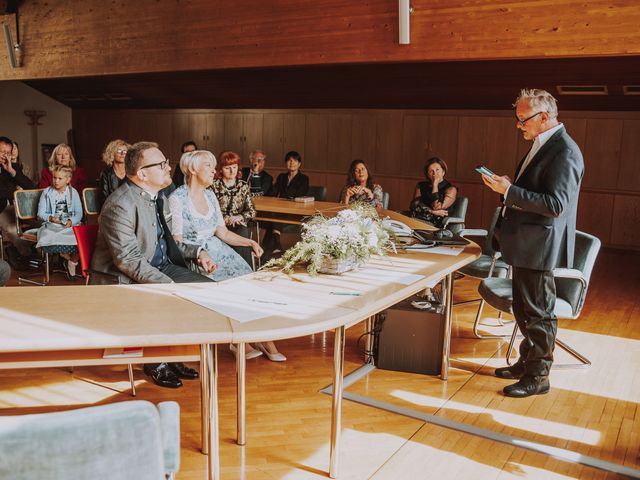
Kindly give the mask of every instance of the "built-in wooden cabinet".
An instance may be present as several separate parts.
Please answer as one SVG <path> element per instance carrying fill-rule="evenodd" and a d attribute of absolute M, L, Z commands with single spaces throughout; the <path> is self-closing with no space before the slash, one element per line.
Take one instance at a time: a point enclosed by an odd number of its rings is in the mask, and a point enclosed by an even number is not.
<path fill-rule="evenodd" d="M 187 140 L 194 140 L 200 148 L 210 150 L 217 155 L 224 150 L 236 151 L 246 166 L 251 150 L 262 149 L 267 155 L 267 167 L 274 176 L 284 170 L 284 154 L 293 149 L 303 156 L 303 170 L 310 175 L 312 183 L 327 185 L 330 199 L 335 200 L 345 181 L 347 169 L 353 159 L 362 159 L 368 164 L 377 182 L 389 193 L 392 209 L 406 209 L 413 195 L 416 182 L 422 180 L 424 160 L 430 156 L 439 156 L 449 164 L 448 177 L 470 201 L 467 222 L 468 227 L 485 227 L 500 197 L 484 187 L 473 167 L 483 163 L 497 173 L 512 175 L 518 163 L 531 146 L 516 127 L 512 111 L 312 110 L 259 110 L 255 111 L 183 110 L 74 110 L 73 117 L 75 148 L 80 163 L 94 179 L 103 167 L 99 156 L 108 141 L 118 137 L 130 142 L 145 140 L 156 141 L 175 167 L 180 157 L 180 145 Z M 578 228 L 596 234 L 607 245 L 640 250 L 640 139 L 640 115 L 636 112 L 567 112 L 559 117 L 584 154 L 586 171 L 579 206 Z"/>

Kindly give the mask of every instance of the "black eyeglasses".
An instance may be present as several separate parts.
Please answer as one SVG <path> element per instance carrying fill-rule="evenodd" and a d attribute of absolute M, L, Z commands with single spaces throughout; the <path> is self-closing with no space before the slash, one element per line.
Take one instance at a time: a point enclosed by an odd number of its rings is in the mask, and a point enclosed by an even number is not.
<path fill-rule="evenodd" d="M 139 170 L 141 170 L 157 166 L 160 166 L 161 170 L 164 170 L 169 164 L 169 159 L 165 159 L 164 161 L 151 164 L 140 167 Z"/>
<path fill-rule="evenodd" d="M 530 116 L 523 120 L 520 120 L 517 115 L 516 113 L 515 117 L 517 122 L 520 126 L 524 127 L 529 120 L 545 112 L 540 111 Z"/>

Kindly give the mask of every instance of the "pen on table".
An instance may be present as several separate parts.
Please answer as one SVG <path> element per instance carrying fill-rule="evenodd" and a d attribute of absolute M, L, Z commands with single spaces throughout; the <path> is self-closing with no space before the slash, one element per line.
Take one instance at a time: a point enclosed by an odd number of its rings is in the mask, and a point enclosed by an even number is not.
<path fill-rule="evenodd" d="M 329 293 L 331 294 L 329 295 L 337 295 L 354 296 L 358 296 L 362 295 L 358 292 L 347 292 L 333 291 Z"/>
<path fill-rule="evenodd" d="M 287 305 L 287 303 L 282 302 L 270 301 L 257 299 L 249 298 L 251 299 L 247 299 L 252 302 L 269 304 L 282 305 Z"/>

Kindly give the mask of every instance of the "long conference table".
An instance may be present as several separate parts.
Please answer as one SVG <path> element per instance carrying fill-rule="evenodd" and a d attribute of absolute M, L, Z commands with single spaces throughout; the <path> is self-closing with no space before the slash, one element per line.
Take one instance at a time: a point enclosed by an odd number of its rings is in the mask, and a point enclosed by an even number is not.
<path fill-rule="evenodd" d="M 238 403 L 238 444 L 244 444 L 245 367 L 244 354 L 246 343 L 292 338 L 334 330 L 334 363 L 329 470 L 330 477 L 338 478 L 341 425 L 345 329 L 442 280 L 446 308 L 441 377 L 445 381 L 448 373 L 453 285 L 453 272 L 479 257 L 481 248 L 471 242 L 458 256 L 412 251 L 401 251 L 386 257 L 374 258 L 361 269 L 343 274 L 310 276 L 302 268 L 291 276 L 261 272 L 218 283 L 75 286 L 48 286 L 44 288 L 6 287 L 0 289 L 0 369 L 159 362 L 164 361 L 200 361 L 201 384 L 202 452 L 208 454 L 206 479 L 220 479 L 217 381 L 218 377 L 217 344 L 238 343 L 237 365 Z M 285 200 L 267 199 L 262 203 L 257 198 L 258 217 L 266 219 L 272 213 L 306 216 L 320 210 L 329 215 L 342 207 L 328 202 L 318 202 L 314 205 L 297 205 Z M 103 348 L 144 346 L 143 357 L 102 359 Z M 379 215 L 401 220 L 413 228 L 424 228 L 426 224 L 383 209 Z M 350 295 L 336 295 L 335 292 L 350 292 Z"/>

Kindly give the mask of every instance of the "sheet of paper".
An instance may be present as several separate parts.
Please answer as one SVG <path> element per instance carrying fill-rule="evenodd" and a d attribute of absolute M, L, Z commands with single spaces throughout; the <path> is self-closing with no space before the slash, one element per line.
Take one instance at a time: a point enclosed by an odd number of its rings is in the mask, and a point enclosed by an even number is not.
<path fill-rule="evenodd" d="M 405 285 L 410 285 L 424 278 L 424 276 L 395 270 L 388 270 L 368 267 L 364 267 L 354 272 L 350 272 L 342 276 L 353 278 L 358 278 L 371 280 L 377 283 L 399 283 Z"/>

